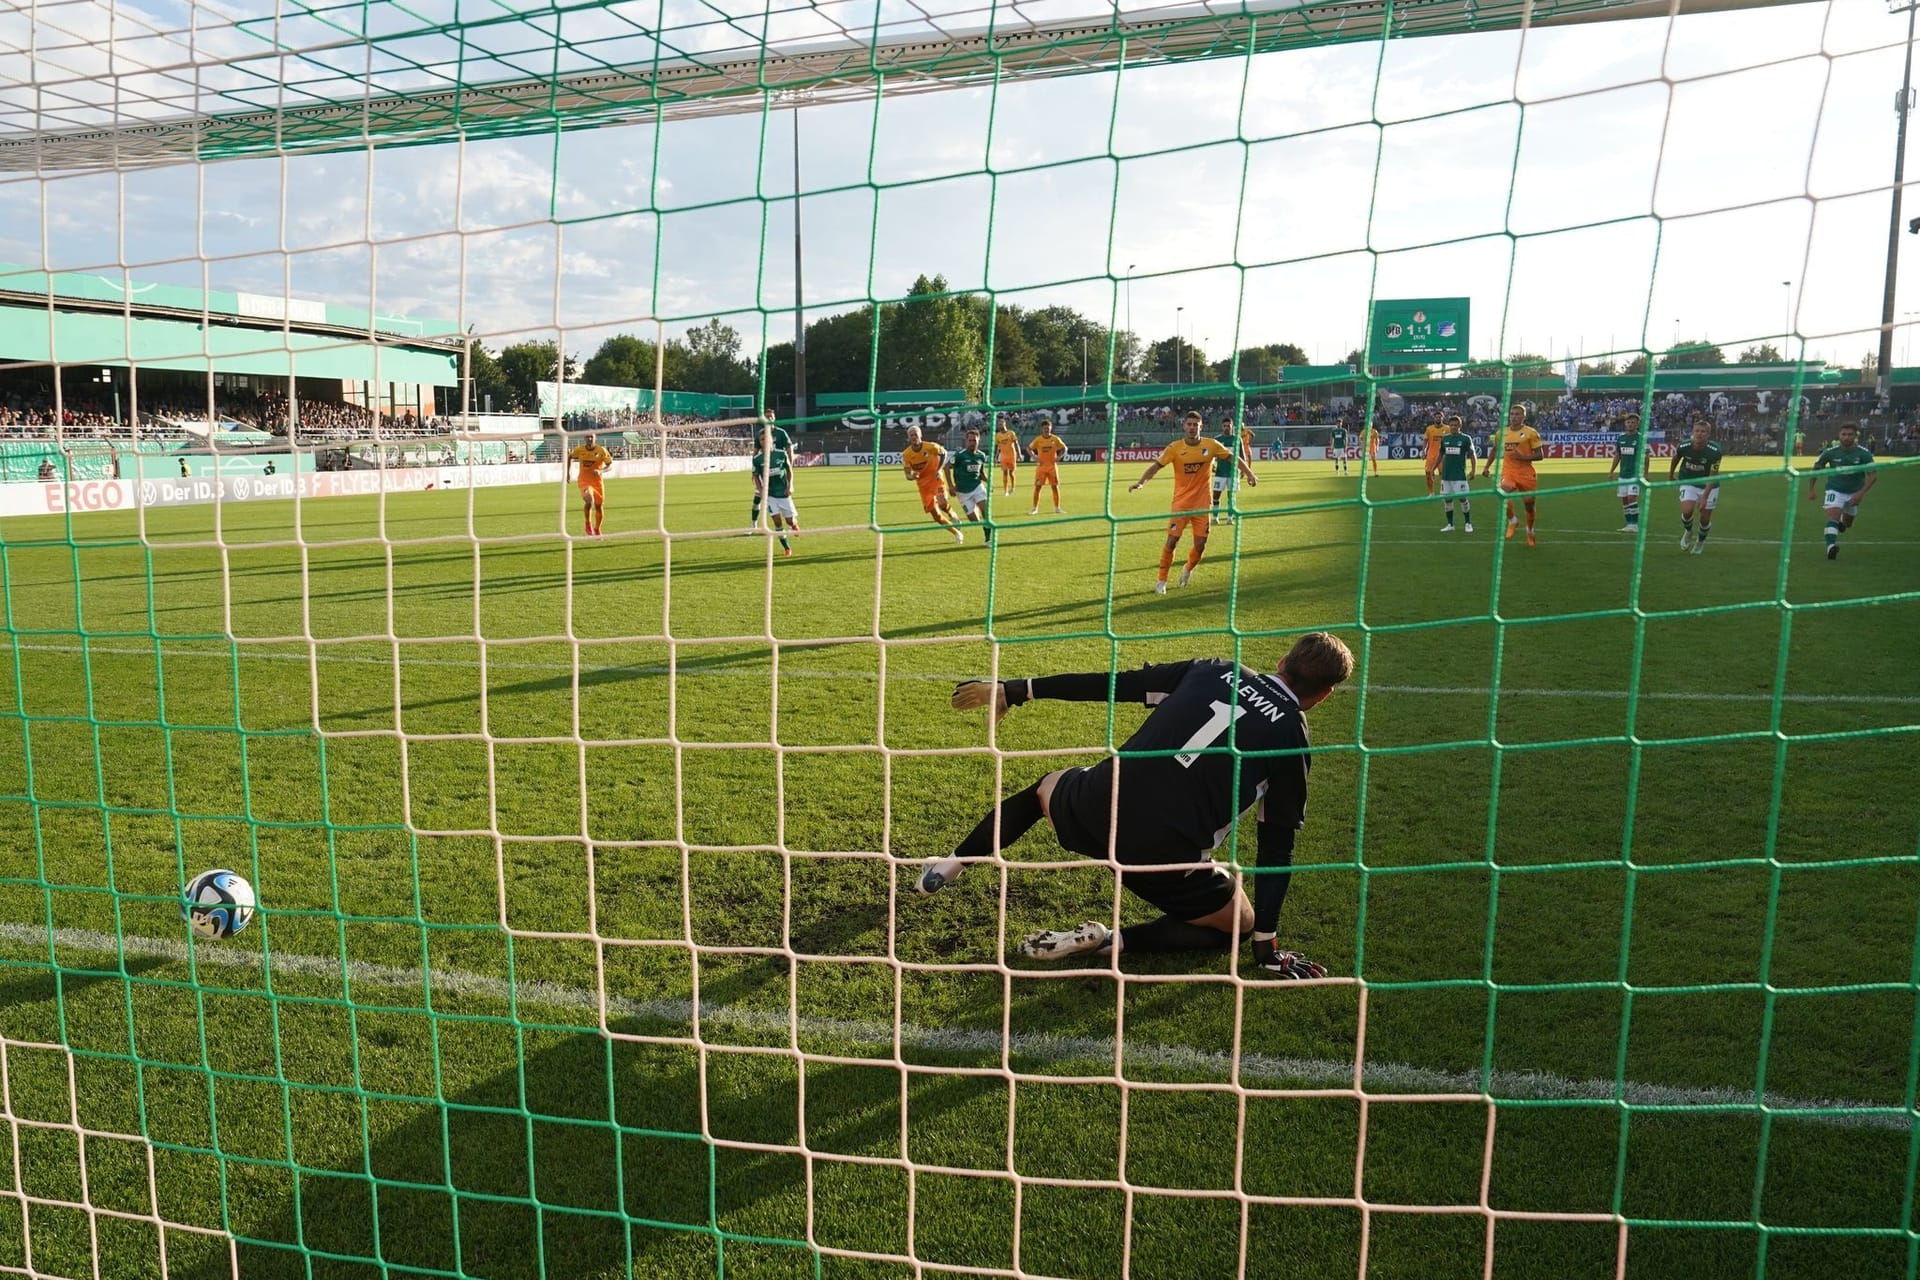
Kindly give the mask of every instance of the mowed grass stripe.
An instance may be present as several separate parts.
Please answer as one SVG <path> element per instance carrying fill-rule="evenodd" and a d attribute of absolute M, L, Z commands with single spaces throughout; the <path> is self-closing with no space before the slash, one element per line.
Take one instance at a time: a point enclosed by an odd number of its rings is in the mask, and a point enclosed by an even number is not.
<path fill-rule="evenodd" d="M 1889 693 L 1778 693 L 1710 691 L 1631 691 L 1627 689 L 1416 685 L 1368 682 L 1367 693 L 1484 697 L 1489 696 L 1630 699 L 1694 702 L 1737 702 L 1857 705 L 1920 705 L 1920 695 Z M 160 649 L 177 655 L 218 658 L 233 655 L 244 661 L 365 665 L 392 669 L 393 657 L 331 653 L 329 641 L 316 641 L 316 653 L 264 653 L 252 647 L 265 643 L 302 644 L 301 639 L 276 640 L 244 639 L 230 647 L 216 641 L 195 649 L 190 642 L 160 641 Z M 770 673 L 743 670 L 674 668 L 661 664 L 605 664 L 580 662 L 583 678 L 616 674 L 651 677 L 681 676 L 692 679 L 736 678 L 771 683 Z M 459 659 L 410 655 L 402 640 L 400 666 L 446 667 L 470 670 L 514 670 L 572 672 L 574 663 L 503 658 Z M 52 644 L 22 641 L 13 646 L 21 651 L 76 655 L 151 657 L 154 647 L 118 647 L 100 644 Z M 876 670 L 799 668 L 781 671 L 778 680 L 870 681 L 879 679 Z M 888 680 L 952 683 L 983 677 L 975 673 L 908 671 L 888 674 Z M 579 642 L 583 654 L 599 647 L 602 642 Z M 557 646 L 574 644 L 563 636 L 545 638 Z"/>

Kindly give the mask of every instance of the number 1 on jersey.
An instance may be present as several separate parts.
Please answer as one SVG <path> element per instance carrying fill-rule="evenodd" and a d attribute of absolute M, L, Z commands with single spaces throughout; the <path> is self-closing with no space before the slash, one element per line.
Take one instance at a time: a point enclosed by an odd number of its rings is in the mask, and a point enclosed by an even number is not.
<path fill-rule="evenodd" d="M 1187 749 L 1173 758 L 1182 768 L 1190 768 L 1203 750 L 1212 745 L 1227 732 L 1228 725 L 1246 714 L 1246 707 L 1231 705 L 1216 700 L 1211 703 L 1212 715 L 1189 739 L 1183 746 Z"/>

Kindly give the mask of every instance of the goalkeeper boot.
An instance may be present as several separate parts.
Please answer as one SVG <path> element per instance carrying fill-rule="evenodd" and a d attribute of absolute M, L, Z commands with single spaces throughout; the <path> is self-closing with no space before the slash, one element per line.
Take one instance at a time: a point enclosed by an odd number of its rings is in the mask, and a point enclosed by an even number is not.
<path fill-rule="evenodd" d="M 1157 580 L 1154 587 L 1154 594 L 1164 596 L 1167 591 L 1167 581 L 1163 578 Z"/>
<path fill-rule="evenodd" d="M 926 866 L 919 877 L 916 886 L 917 892 L 924 896 L 931 896 L 959 878 L 964 873 L 965 865 L 959 858 L 948 857 L 934 861 Z"/>
<path fill-rule="evenodd" d="M 1089 920 L 1071 930 L 1042 930 L 1026 935 L 1019 944 L 1018 953 L 1029 958 L 1053 961 L 1064 959 L 1104 949 L 1110 944 L 1111 931 L 1108 925 Z"/>
<path fill-rule="evenodd" d="M 1279 949 L 1275 940 L 1256 940 L 1253 944 L 1254 969 L 1260 974 L 1269 978 L 1286 981 L 1301 981 L 1325 978 L 1327 974 L 1325 967 L 1306 958 L 1299 953 Z"/>

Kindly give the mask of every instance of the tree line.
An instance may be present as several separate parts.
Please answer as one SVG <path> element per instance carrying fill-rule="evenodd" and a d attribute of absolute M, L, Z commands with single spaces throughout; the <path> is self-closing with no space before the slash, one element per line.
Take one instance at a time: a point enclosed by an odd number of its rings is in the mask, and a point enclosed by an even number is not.
<path fill-rule="evenodd" d="M 864 392 L 871 386 L 892 389 L 961 389 L 974 398 L 985 398 L 991 331 L 992 388 L 1097 386 L 1113 383 L 1232 383 L 1265 387 L 1279 382 L 1284 368 L 1311 362 L 1300 345 L 1283 342 L 1254 345 L 1215 360 L 1183 334 L 1146 342 L 1129 330 L 1118 331 L 1068 306 L 1023 307 L 997 303 L 983 294 L 951 290 L 943 275 L 920 276 L 902 300 L 865 306 L 810 321 L 805 331 L 808 394 Z M 475 407 L 491 402 L 496 410 L 532 412 L 538 403 L 537 382 L 562 380 L 646 389 L 660 383 L 664 389 L 736 395 L 783 395 L 794 385 L 794 343 L 770 344 L 759 359 L 745 354 L 742 335 L 716 317 L 657 348 L 652 340 L 625 332 L 609 337 L 583 362 L 551 340 L 510 344 L 494 353 L 477 341 L 470 348 Z M 1502 360 L 1470 362 L 1461 371 L 1471 377 L 1552 375 L 1558 366 L 1548 355 L 1519 351 Z M 1723 348 L 1700 338 L 1677 343 L 1654 360 L 1657 369 L 1727 365 Z M 1579 375 L 1644 375 L 1648 357 L 1643 353 L 1624 363 L 1608 359 L 1579 363 Z M 1738 364 L 1781 364 L 1783 357 L 1773 344 L 1755 344 L 1738 353 Z M 1430 367 L 1373 365 L 1375 377 L 1426 374 Z M 1344 361 L 1356 370 L 1365 364 L 1365 352 L 1355 348 Z"/>
<path fill-rule="evenodd" d="M 857 308 L 811 321 L 805 331 L 808 394 L 866 391 L 870 386 L 898 389 L 961 388 L 974 397 L 984 397 L 991 328 L 992 387 L 1105 386 L 1110 365 L 1114 383 L 1232 381 L 1253 385 L 1276 383 L 1283 367 L 1309 363 L 1305 352 L 1292 342 L 1249 346 L 1226 358 L 1212 359 L 1184 335 L 1149 342 L 1061 305 L 1032 308 L 996 303 L 982 294 L 951 291 L 944 277 L 922 275 L 903 300 Z M 496 410 L 530 412 L 537 406 L 537 382 L 561 380 L 641 388 L 655 387 L 658 368 L 663 389 L 741 395 L 766 391 L 778 397 L 794 385 L 794 343 L 770 344 L 758 360 L 744 353 L 737 329 L 716 318 L 666 342 L 662 353 L 650 339 L 623 332 L 607 338 L 584 362 L 550 340 L 512 343 L 494 352 L 478 341 L 471 345 L 471 374 L 476 408 L 491 400 Z"/>
<path fill-rule="evenodd" d="M 1548 355 L 1531 352 L 1516 352 L 1501 360 L 1472 361 L 1459 368 L 1463 377 L 1500 378 L 1510 370 L 1517 377 L 1558 376 L 1562 366 Z M 1655 369 L 1725 366 L 1729 363 L 1723 348 L 1705 339 L 1682 340 L 1655 358 Z M 1624 363 L 1610 358 L 1577 363 L 1578 376 L 1638 376 L 1647 373 L 1648 357 L 1643 353 Z M 1738 354 L 1735 365 L 1763 365 L 1789 362 L 1774 344 L 1762 343 L 1749 346 Z M 1374 377 L 1422 375 L 1430 371 L 1428 366 L 1375 366 L 1371 367 Z M 1357 349 L 1348 354 L 1347 363 L 1358 369 L 1364 360 L 1364 353 Z"/>

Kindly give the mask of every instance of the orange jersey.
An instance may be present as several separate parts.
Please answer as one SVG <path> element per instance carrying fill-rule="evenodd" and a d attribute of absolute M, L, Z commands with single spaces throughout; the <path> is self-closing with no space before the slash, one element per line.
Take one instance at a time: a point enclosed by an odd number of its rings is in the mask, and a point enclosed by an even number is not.
<path fill-rule="evenodd" d="M 937 486 L 944 488 L 942 473 L 946 451 L 937 443 L 923 442 L 916 445 L 909 445 L 902 453 L 902 464 L 923 490 Z"/>
<path fill-rule="evenodd" d="M 1016 433 L 1009 429 L 996 432 L 995 443 L 1001 465 L 1012 466 L 1017 464 L 1019 451 L 1019 441 Z"/>
<path fill-rule="evenodd" d="M 1066 445 L 1061 438 L 1048 431 L 1038 436 L 1028 447 L 1042 469 L 1053 469 L 1066 452 Z"/>
<path fill-rule="evenodd" d="M 1369 453 L 1377 453 L 1379 445 L 1379 434 L 1376 429 L 1369 427 L 1364 432 L 1364 441 Z"/>
<path fill-rule="evenodd" d="M 1214 460 L 1225 460 L 1231 466 L 1234 454 L 1216 439 L 1204 436 L 1190 445 L 1184 437 L 1169 444 L 1160 456 L 1156 465 L 1172 469 L 1175 475 L 1173 501 L 1173 511 L 1210 509 L 1212 499 L 1211 484 Z"/>
<path fill-rule="evenodd" d="M 1542 438 L 1531 425 L 1524 425 L 1518 429 L 1509 428 L 1504 431 L 1502 440 L 1503 476 L 1511 475 L 1531 478 L 1535 475 L 1533 457 L 1541 448 Z"/>
<path fill-rule="evenodd" d="M 590 448 L 584 445 L 575 447 L 568 455 L 569 459 L 578 464 L 578 482 L 584 484 L 599 482 L 601 475 L 611 464 L 613 460 L 609 450 L 597 445 Z"/>
<path fill-rule="evenodd" d="M 1434 462 L 1438 460 L 1441 446 L 1441 441 L 1447 433 L 1445 426 L 1441 424 L 1431 424 L 1425 428 L 1425 435 L 1426 458 L 1428 462 Z"/>

